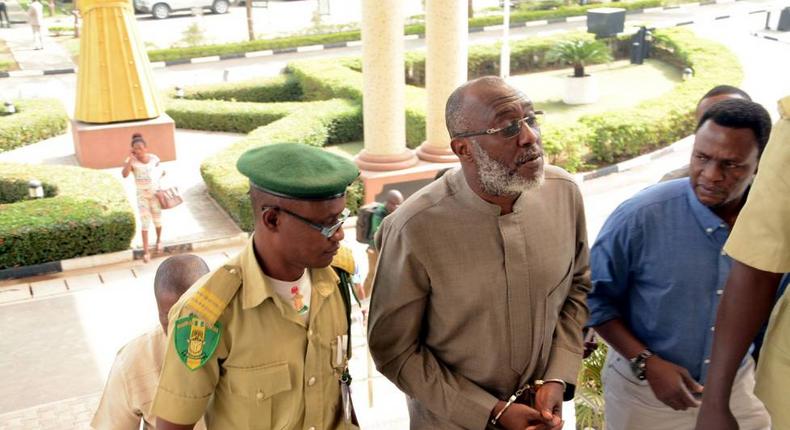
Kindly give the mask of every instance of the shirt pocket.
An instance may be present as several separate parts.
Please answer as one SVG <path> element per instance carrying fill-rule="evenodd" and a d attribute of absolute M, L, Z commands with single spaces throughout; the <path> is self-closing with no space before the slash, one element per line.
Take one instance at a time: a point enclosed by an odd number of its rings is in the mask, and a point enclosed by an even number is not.
<path fill-rule="evenodd" d="M 275 420 L 272 414 L 272 403 L 276 396 L 292 390 L 290 370 L 287 362 L 283 362 L 247 368 L 226 367 L 226 373 L 224 377 L 227 389 L 234 399 L 230 400 L 238 405 L 228 405 L 241 416 L 247 415 L 248 428 L 252 430 L 266 430 L 274 428 L 276 422 L 279 428 L 284 428 L 284 425 L 278 425 L 285 420 L 281 419 Z M 287 417 L 291 413 L 291 408 L 278 404 L 277 412 Z"/>

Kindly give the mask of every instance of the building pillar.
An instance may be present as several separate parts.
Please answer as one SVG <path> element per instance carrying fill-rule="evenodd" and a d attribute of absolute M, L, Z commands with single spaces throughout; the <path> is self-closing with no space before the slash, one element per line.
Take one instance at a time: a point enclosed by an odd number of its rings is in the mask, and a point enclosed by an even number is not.
<path fill-rule="evenodd" d="M 362 0 L 362 33 L 364 148 L 354 160 L 362 170 L 383 171 L 404 169 L 415 165 L 418 160 L 413 151 L 406 148 L 405 119 L 404 23 L 404 2 L 400 0 Z"/>
<path fill-rule="evenodd" d="M 426 141 L 418 148 L 417 153 L 422 160 L 433 162 L 456 162 L 457 158 L 450 149 L 450 137 L 447 131 L 444 114 L 446 102 L 452 91 L 467 80 L 468 48 L 468 2 L 453 0 L 426 0 L 426 84 L 427 100 Z"/>

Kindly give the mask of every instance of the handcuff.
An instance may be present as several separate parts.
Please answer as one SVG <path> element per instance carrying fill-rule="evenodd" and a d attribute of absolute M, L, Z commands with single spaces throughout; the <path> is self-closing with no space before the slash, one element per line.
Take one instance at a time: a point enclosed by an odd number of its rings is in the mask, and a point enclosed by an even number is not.
<path fill-rule="evenodd" d="M 533 394 L 537 392 L 541 387 L 547 383 L 558 383 L 562 385 L 562 391 L 564 394 L 567 388 L 567 383 L 560 379 L 555 379 L 540 380 L 540 379 L 534 381 L 533 385 L 526 384 L 511 395 L 503 408 L 490 421 L 491 425 L 496 425 L 498 421 L 507 409 L 522 395 L 528 390 L 532 390 Z"/>

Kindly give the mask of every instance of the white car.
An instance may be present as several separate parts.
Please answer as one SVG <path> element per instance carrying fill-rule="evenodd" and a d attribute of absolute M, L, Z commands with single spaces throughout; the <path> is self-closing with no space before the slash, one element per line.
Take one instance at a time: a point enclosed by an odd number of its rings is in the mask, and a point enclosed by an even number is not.
<path fill-rule="evenodd" d="M 230 6 L 230 0 L 134 0 L 134 6 L 135 10 L 145 13 L 151 13 L 154 18 L 159 19 L 164 19 L 170 16 L 171 13 L 177 11 L 190 11 L 196 8 L 209 9 L 213 12 L 219 14 L 227 13 Z"/>

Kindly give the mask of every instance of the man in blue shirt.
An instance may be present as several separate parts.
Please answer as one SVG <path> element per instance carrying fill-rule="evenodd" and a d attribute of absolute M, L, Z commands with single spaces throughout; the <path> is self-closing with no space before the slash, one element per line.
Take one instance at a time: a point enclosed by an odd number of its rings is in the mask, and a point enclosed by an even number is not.
<path fill-rule="evenodd" d="M 717 308 L 732 262 L 722 249 L 744 202 L 771 129 L 770 115 L 760 105 L 746 100 L 734 99 L 720 102 L 710 108 L 699 121 L 690 163 L 690 176 L 659 184 L 642 191 L 618 207 L 605 223 L 591 252 L 593 290 L 587 299 L 591 314 L 589 323 L 611 347 L 603 375 L 606 425 L 609 430 L 693 429 L 709 363 Z M 745 357 L 732 391 L 732 409 L 742 429 L 769 429 L 770 420 L 765 408 L 754 395 L 754 366 L 750 357 Z"/>

